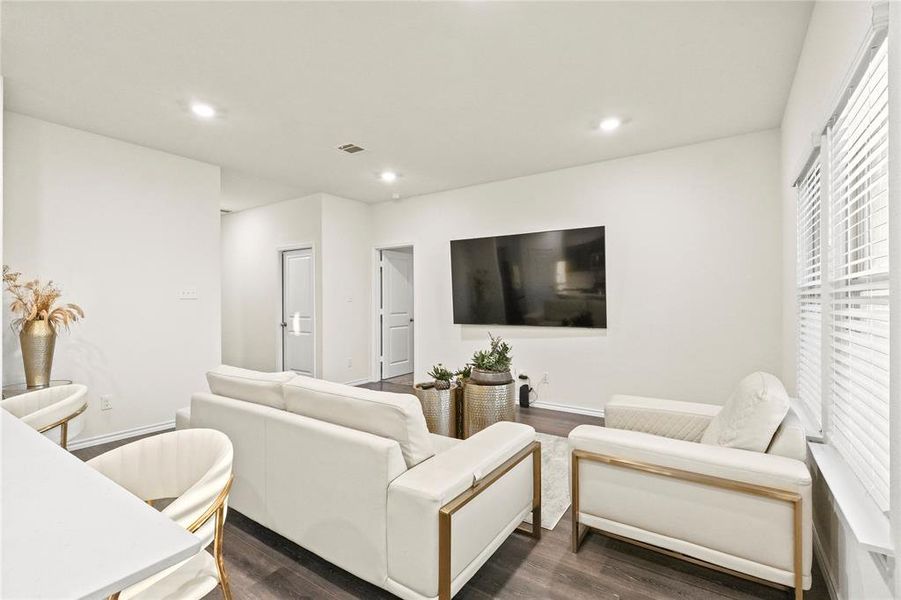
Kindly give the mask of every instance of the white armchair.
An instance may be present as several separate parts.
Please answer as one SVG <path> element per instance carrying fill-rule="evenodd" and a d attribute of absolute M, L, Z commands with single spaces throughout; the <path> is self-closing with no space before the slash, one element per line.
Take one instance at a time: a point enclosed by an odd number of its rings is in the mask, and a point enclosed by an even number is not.
<path fill-rule="evenodd" d="M 0 408 L 12 414 L 39 432 L 59 443 L 62 448 L 66 449 L 69 440 L 81 432 L 84 426 L 84 419 L 82 415 L 87 408 L 87 387 L 78 383 L 40 389 L 9 398 L 0 402 Z"/>
<path fill-rule="evenodd" d="M 192 429 L 165 433 L 141 439 L 91 459 L 87 464 L 152 506 L 155 500 L 173 499 L 161 512 L 199 538 L 204 548 L 213 544 L 213 554 L 203 549 L 195 556 L 155 574 L 112 596 L 110 600 L 200 600 L 219 585 L 225 600 L 232 600 L 223 555 L 223 537 L 228 498 L 232 483 L 233 445 L 224 433 L 207 429 Z"/>
<path fill-rule="evenodd" d="M 772 585 L 794 588 L 798 599 L 811 584 L 811 479 L 805 463 L 806 443 L 804 430 L 791 411 L 776 431 L 766 453 L 699 443 L 709 424 L 720 411 L 721 406 L 630 396 L 615 396 L 605 409 L 606 427 L 580 425 L 569 434 L 572 453 L 573 552 L 577 552 L 588 530 L 594 530 L 692 562 Z"/>

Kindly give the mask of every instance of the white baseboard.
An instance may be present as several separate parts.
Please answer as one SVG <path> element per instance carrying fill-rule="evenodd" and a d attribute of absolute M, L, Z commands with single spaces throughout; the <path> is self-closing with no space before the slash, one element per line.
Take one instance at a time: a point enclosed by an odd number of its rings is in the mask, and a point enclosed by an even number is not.
<path fill-rule="evenodd" d="M 142 426 L 116 432 L 98 435 L 80 439 L 76 439 L 68 444 L 68 451 L 76 450 L 147 434 L 159 432 L 175 428 L 175 419 L 151 425 Z"/>
<path fill-rule="evenodd" d="M 374 382 L 369 378 L 361 378 L 363 379 L 359 379 L 350 381 L 344 383 L 344 385 L 355 386 Z"/>
<path fill-rule="evenodd" d="M 603 418 L 604 416 L 604 409 L 594 409 L 550 402 L 537 401 L 530 404 L 531 407 L 553 410 Z"/>
<path fill-rule="evenodd" d="M 824 578 L 829 595 L 832 600 L 841 600 L 839 596 L 835 578 L 825 557 L 817 530 L 813 525 L 812 532 L 814 553 Z"/>

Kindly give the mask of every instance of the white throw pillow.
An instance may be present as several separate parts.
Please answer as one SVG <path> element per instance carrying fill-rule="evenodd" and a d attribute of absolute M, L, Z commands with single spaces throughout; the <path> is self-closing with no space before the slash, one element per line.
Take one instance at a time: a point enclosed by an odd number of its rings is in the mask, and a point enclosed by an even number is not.
<path fill-rule="evenodd" d="M 701 443 L 762 452 L 766 451 L 776 431 L 789 410 L 789 398 L 780 380 L 771 374 L 756 371 L 743 379 L 727 401 L 723 408 L 711 421 L 701 439 Z"/>
<path fill-rule="evenodd" d="M 210 391 L 214 394 L 231 398 L 268 406 L 284 410 L 285 403 L 282 385 L 296 376 L 295 372 L 261 372 L 225 365 L 223 365 L 206 373 Z"/>

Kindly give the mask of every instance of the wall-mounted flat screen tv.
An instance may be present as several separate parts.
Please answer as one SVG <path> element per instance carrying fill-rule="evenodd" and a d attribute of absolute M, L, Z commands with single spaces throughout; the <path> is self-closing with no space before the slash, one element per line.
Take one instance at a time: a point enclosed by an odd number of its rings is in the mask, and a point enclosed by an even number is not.
<path fill-rule="evenodd" d="M 593 227 L 451 241 L 451 257 L 454 324 L 490 324 L 592 328 L 607 328 L 606 304 L 605 227 Z"/>

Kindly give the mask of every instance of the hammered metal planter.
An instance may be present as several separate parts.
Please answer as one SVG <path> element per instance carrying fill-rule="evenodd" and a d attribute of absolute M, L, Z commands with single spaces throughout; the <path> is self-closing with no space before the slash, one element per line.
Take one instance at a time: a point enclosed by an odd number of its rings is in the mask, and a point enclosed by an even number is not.
<path fill-rule="evenodd" d="M 428 429 L 431 433 L 452 437 L 457 437 L 456 417 L 457 413 L 457 401 L 456 386 L 451 385 L 448 389 L 438 389 L 434 387 L 427 389 L 422 388 L 420 383 L 414 386 L 416 396 L 419 398 L 426 421 Z"/>
<path fill-rule="evenodd" d="M 505 371 L 491 371 L 473 368 L 470 377 L 470 381 L 476 384 L 489 386 L 492 385 L 503 385 L 514 381 L 509 370 Z"/>
<path fill-rule="evenodd" d="M 499 421 L 515 421 L 515 386 L 512 381 L 503 385 L 483 385 L 477 384 L 470 380 L 464 388 L 464 400 L 463 437 L 466 438 Z"/>
<path fill-rule="evenodd" d="M 56 338 L 56 332 L 47 320 L 33 320 L 25 323 L 19 337 L 22 352 L 27 388 L 49 386 Z"/>

